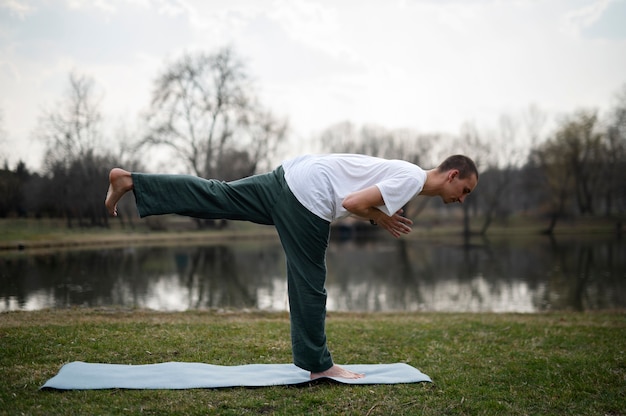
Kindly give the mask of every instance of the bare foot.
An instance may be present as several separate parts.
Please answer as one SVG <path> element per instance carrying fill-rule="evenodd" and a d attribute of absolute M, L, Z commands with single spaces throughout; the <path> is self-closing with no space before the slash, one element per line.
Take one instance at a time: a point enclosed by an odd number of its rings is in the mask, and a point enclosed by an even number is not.
<path fill-rule="evenodd" d="M 125 193 L 133 189 L 133 184 L 130 172 L 124 170 L 119 168 L 115 168 L 110 171 L 109 178 L 110 183 L 105 201 L 105 206 L 110 215 L 117 216 L 117 203 Z"/>
<path fill-rule="evenodd" d="M 355 379 L 364 378 L 366 374 L 357 373 L 347 370 L 335 364 L 332 367 L 325 371 L 317 373 L 311 373 L 310 378 L 312 380 L 322 377 L 334 377 L 350 379 Z"/>

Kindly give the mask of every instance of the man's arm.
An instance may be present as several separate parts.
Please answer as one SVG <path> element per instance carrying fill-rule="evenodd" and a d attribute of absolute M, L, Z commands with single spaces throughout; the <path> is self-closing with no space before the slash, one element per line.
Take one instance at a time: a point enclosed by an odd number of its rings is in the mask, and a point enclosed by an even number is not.
<path fill-rule="evenodd" d="M 371 220 L 391 233 L 394 237 L 398 237 L 402 234 L 408 234 L 411 230 L 412 220 L 402 216 L 402 209 L 390 217 L 375 207 L 385 204 L 381 192 L 377 186 L 372 186 L 362 190 L 354 192 L 348 195 L 342 202 L 344 208 L 356 216 Z"/>

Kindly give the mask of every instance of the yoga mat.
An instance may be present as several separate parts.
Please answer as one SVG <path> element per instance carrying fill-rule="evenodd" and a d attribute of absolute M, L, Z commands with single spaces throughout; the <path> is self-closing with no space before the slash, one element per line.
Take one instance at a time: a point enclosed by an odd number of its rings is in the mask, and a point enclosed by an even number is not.
<path fill-rule="evenodd" d="M 88 363 L 76 361 L 64 365 L 57 374 L 46 382 L 40 389 L 78 390 L 119 388 L 124 389 L 173 389 L 241 387 L 255 387 L 281 385 L 297 385 L 311 382 L 308 371 L 303 370 L 292 364 L 256 364 L 233 366 L 225 366 L 188 362 L 170 362 L 154 364 L 138 365 Z M 412 366 L 402 363 L 392 364 L 366 364 L 342 365 L 346 369 L 366 374 L 365 378 L 355 379 L 330 378 L 338 382 L 346 384 L 386 384 L 432 382 L 430 378 Z"/>

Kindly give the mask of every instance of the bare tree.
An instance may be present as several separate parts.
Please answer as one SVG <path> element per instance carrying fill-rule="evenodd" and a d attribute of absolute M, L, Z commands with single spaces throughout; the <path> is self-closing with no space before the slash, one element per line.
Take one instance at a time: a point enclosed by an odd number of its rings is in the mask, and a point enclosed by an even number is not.
<path fill-rule="evenodd" d="M 602 170 L 603 158 L 602 139 L 603 135 L 598 128 L 598 116 L 595 110 L 587 111 L 583 110 L 577 113 L 570 119 L 566 119 L 555 135 L 555 141 L 561 148 L 564 156 L 571 166 L 575 182 L 574 190 L 580 214 L 594 214 L 594 200 L 597 193 L 599 183 L 602 181 L 603 174 Z"/>
<path fill-rule="evenodd" d="M 533 151 L 529 157 L 529 168 L 535 167 L 542 173 L 541 182 L 536 184 L 545 187 L 545 194 L 548 199 L 548 208 L 550 216 L 550 223 L 544 233 L 552 235 L 559 219 L 565 214 L 565 210 L 573 184 L 573 174 L 571 166 L 563 159 L 560 147 L 550 140 Z"/>
<path fill-rule="evenodd" d="M 616 95 L 614 107 L 611 110 L 607 124 L 606 134 L 604 137 L 604 147 L 606 151 L 606 160 L 604 166 L 606 180 L 604 184 L 604 195 L 605 213 L 607 216 L 611 214 L 614 208 L 619 215 L 626 210 L 626 187 L 623 182 L 623 173 L 626 168 L 626 83 Z"/>
<path fill-rule="evenodd" d="M 543 173 L 544 184 L 547 188 L 547 193 L 550 197 L 551 222 L 545 233 L 552 234 L 559 218 L 565 214 L 571 195 L 575 197 L 578 209 L 581 214 L 594 214 L 594 197 L 598 191 L 598 185 L 602 178 L 602 172 L 600 168 L 602 159 L 602 135 L 597 128 L 597 115 L 595 111 L 579 111 L 574 115 L 563 120 L 553 136 L 533 151 L 529 159 L 531 164 L 540 168 Z"/>
<path fill-rule="evenodd" d="M 277 155 L 280 147 L 286 138 L 288 131 L 288 121 L 277 117 L 270 111 L 264 109 L 261 104 L 256 104 L 241 122 L 247 133 L 243 139 L 240 148 L 244 149 L 249 158 L 248 171 L 242 173 L 239 177 L 248 176 L 260 171 L 268 171 L 271 167 L 272 162 L 271 158 Z M 244 142 L 248 142 L 247 146 Z"/>
<path fill-rule="evenodd" d="M 107 217 L 102 201 L 102 190 L 106 188 L 108 169 L 112 163 L 109 157 L 99 155 L 99 147 L 102 136 L 102 117 L 99 107 L 100 100 L 96 95 L 94 79 L 72 73 L 69 77 L 69 87 L 63 99 L 52 109 L 45 112 L 40 121 L 35 134 L 46 144 L 45 165 L 47 173 L 50 177 L 50 183 L 41 196 L 45 200 L 48 193 L 47 199 L 56 206 L 56 210 L 63 213 L 67 220 L 68 227 L 72 227 L 72 219 L 77 218 L 80 225 L 107 225 Z"/>
<path fill-rule="evenodd" d="M 506 219 L 513 209 L 513 203 L 512 198 L 520 198 L 513 192 L 517 187 L 520 167 L 527 158 L 527 147 L 521 142 L 519 132 L 519 124 L 512 115 L 504 114 L 500 116 L 498 129 L 493 138 L 487 141 L 489 145 L 488 154 L 483 159 L 485 172 L 481 176 L 480 185 L 478 189 L 479 199 L 478 205 L 482 207 L 484 219 L 479 233 L 485 235 L 495 218 Z"/>
<path fill-rule="evenodd" d="M 224 48 L 214 54 L 185 55 L 168 67 L 157 80 L 148 119 L 149 133 L 141 144 L 164 146 L 192 172 L 198 176 L 221 179 L 232 174 L 228 171 L 231 166 L 225 163 L 225 155 L 248 151 L 248 159 L 254 164 L 270 157 L 276 146 L 284 137 L 287 124 L 273 118 L 270 112 L 264 111 L 252 93 L 252 84 L 246 67 L 230 48 Z"/>
<path fill-rule="evenodd" d="M 41 119 L 36 133 L 39 139 L 43 140 L 46 145 L 45 163 L 47 167 L 58 162 L 69 166 L 70 162 L 87 154 L 95 152 L 100 144 L 102 115 L 99 108 L 101 99 L 96 96 L 95 83 L 92 78 L 71 73 L 69 77 L 69 87 L 63 100 L 58 103 L 53 109 L 46 111 Z"/>
<path fill-rule="evenodd" d="M 332 125 L 324 130 L 315 140 L 321 144 L 321 151 L 329 153 L 355 153 L 390 159 L 402 159 L 419 165 L 426 160 L 432 159 L 432 145 L 439 140 L 439 136 L 420 134 L 409 129 L 388 129 L 374 125 L 367 125 L 359 127 L 347 121 Z"/>
<path fill-rule="evenodd" d="M 536 147 L 540 142 L 544 135 L 544 131 L 547 121 L 547 115 L 535 104 L 529 106 L 523 114 L 523 125 L 526 131 L 528 140 L 529 150 Z"/>
<path fill-rule="evenodd" d="M 0 149 L 5 149 L 5 144 L 7 136 L 7 134 L 5 130 L 4 129 L 4 113 L 1 108 L 0 111 Z M 4 154 L 3 150 L 0 154 L 0 159 L 4 160 L 5 164 L 8 163 L 6 159 L 8 155 Z"/>
<path fill-rule="evenodd" d="M 319 137 L 313 139 L 314 142 L 320 143 L 322 152 L 327 153 L 359 153 L 357 149 L 362 148 L 360 132 L 357 126 L 353 122 L 345 121 L 330 126 L 323 130 L 319 136 Z M 369 155 L 376 156 L 376 154 L 371 154 Z"/>

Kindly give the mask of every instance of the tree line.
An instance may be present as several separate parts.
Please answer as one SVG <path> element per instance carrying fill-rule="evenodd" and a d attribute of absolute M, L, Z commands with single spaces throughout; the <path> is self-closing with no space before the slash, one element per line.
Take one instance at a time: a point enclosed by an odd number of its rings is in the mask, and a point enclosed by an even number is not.
<path fill-rule="evenodd" d="M 106 135 L 97 86 L 92 78 L 71 72 L 67 90 L 56 106 L 43 111 L 33 136 L 45 144 L 43 172 L 31 172 L 22 161 L 12 170 L 6 163 L 0 171 L 0 217 L 47 217 L 64 218 L 68 226 L 109 226 L 109 218 L 103 205 L 110 167 L 118 166 L 137 171 L 146 170 L 145 161 L 166 153 L 169 170 L 176 168 L 201 177 L 232 180 L 270 169 L 280 155 L 289 133 L 287 119 L 275 115 L 259 101 L 249 69 L 230 47 L 211 53 L 187 54 L 167 65 L 155 80 L 150 104 L 136 132 L 121 127 L 111 138 Z M 410 161 L 426 168 L 434 166 L 449 154 L 464 153 L 474 158 L 481 173 L 479 185 L 463 206 L 465 229 L 468 233 L 470 222 L 484 234 L 494 221 L 506 221 L 511 215 L 530 215 L 549 219 L 546 232 L 551 233 L 560 218 L 571 216 L 606 216 L 620 223 L 626 210 L 626 185 L 623 180 L 626 166 L 626 85 L 617 93 L 608 111 L 601 115 L 597 109 L 582 109 L 562 117 L 546 132 L 548 117 L 537 106 L 530 106 L 520 118 L 502 114 L 495 129 L 486 130 L 467 122 L 458 134 L 422 133 L 407 129 L 390 129 L 373 125 L 357 126 L 350 122 L 333 124 L 311 139 L 319 152 L 351 152 Z M 406 214 L 416 218 L 430 200 L 418 198 L 407 206 Z M 121 205 L 121 221 L 133 218 L 132 207 Z M 0 142 L 5 134 L 0 113 Z"/>
<path fill-rule="evenodd" d="M 480 234 L 485 234 L 494 221 L 506 222 L 512 215 L 522 215 L 548 219 L 545 233 L 551 234 L 560 218 L 601 216 L 615 220 L 620 229 L 626 210 L 626 185 L 623 180 L 626 167 L 626 85 L 624 85 L 607 114 L 601 117 L 597 109 L 581 109 L 560 118 L 551 132 L 543 133 L 548 117 L 535 106 L 530 106 L 520 119 L 505 115 L 500 118 L 497 129 L 493 131 L 482 131 L 472 123 L 465 124 L 458 136 L 439 134 L 422 134 L 407 130 L 390 130 L 375 126 L 356 126 L 349 122 L 339 123 L 323 131 L 317 139 L 324 151 L 364 153 L 382 157 L 404 159 L 424 167 L 434 167 L 448 155 L 456 153 L 468 154 L 477 162 L 480 173 L 479 185 L 463 205 L 464 233 L 470 233 L 470 221 Z M 415 199 L 405 210 L 408 216 L 417 216 L 431 199 Z"/>
<path fill-rule="evenodd" d="M 94 79 L 71 72 L 67 90 L 57 105 L 43 112 L 33 136 L 45 144 L 43 172 L 30 172 L 22 161 L 13 171 L 6 164 L 0 172 L 0 217 L 15 216 L 54 217 L 66 219 L 68 226 L 108 226 L 110 220 L 103 206 L 110 167 L 121 166 L 134 171 L 145 170 L 146 160 L 165 150 L 169 165 L 201 177 L 231 180 L 248 176 L 268 166 L 287 134 L 288 124 L 262 105 L 255 93 L 249 70 L 231 48 L 224 48 L 214 53 L 187 54 L 167 66 L 155 80 L 149 109 L 142 118 L 140 130 L 129 132 L 127 128 L 118 129 L 114 139 L 105 135 L 99 96 Z M 127 214 L 131 211 L 121 205 L 120 213 Z"/>

